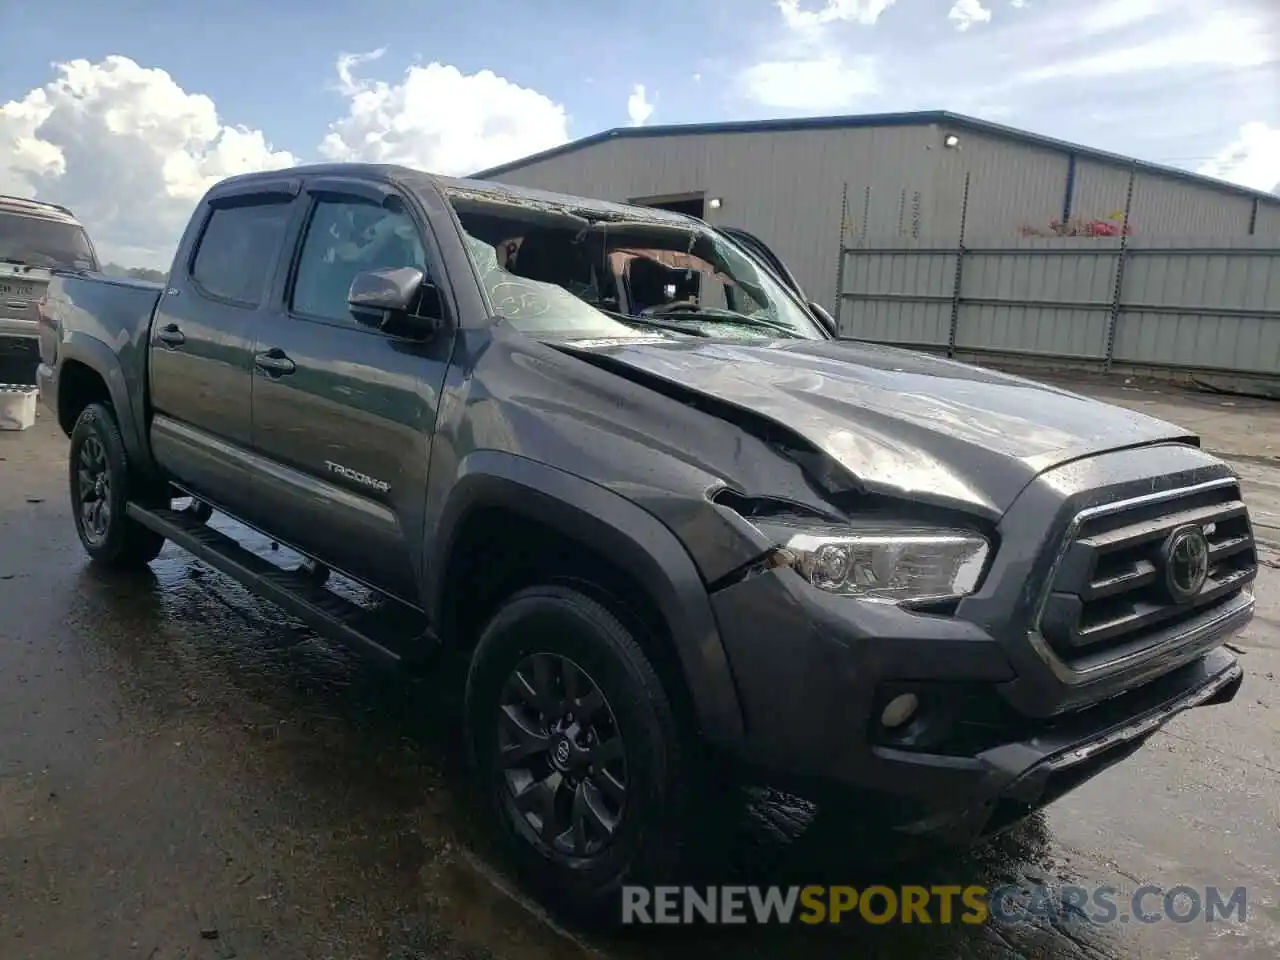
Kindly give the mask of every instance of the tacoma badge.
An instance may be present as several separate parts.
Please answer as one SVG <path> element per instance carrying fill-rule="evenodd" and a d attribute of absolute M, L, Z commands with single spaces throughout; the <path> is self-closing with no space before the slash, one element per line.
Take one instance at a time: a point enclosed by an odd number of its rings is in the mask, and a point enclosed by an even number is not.
<path fill-rule="evenodd" d="M 325 461 L 329 471 L 336 474 L 382 493 L 389 492 L 389 484 L 383 481 L 375 479 L 365 474 L 331 461 Z"/>

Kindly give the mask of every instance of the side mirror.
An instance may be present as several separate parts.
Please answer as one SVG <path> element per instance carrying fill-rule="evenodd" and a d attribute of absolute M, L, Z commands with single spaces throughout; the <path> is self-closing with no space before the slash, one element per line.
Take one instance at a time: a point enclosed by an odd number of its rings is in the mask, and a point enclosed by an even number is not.
<path fill-rule="evenodd" d="M 423 271 L 412 267 L 403 267 L 364 271 L 356 275 L 349 288 L 348 302 L 353 312 L 376 316 L 375 325 L 388 332 L 419 338 L 429 337 L 437 331 L 443 318 L 442 305 L 438 288 L 426 281 Z"/>
<path fill-rule="evenodd" d="M 808 305 L 811 311 L 820 324 L 833 338 L 839 338 L 838 326 L 835 320 L 825 308 L 816 302 L 810 301 Z"/>

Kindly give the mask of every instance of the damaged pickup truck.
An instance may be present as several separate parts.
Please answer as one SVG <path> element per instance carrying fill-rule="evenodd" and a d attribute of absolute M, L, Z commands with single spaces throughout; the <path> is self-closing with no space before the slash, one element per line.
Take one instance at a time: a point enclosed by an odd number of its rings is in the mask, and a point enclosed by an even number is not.
<path fill-rule="evenodd" d="M 968 845 L 1012 824 L 1128 755 L 1178 712 L 1235 698 L 1243 672 L 1224 642 L 1252 618 L 1256 559 L 1252 525 L 1234 472 L 1179 427 L 1025 380 L 915 353 L 834 338 L 831 321 L 760 241 L 677 214 L 381 166 L 327 165 L 235 177 L 214 186 L 193 213 L 165 286 L 58 271 L 41 306 L 41 394 L 70 438 L 70 496 L 80 540 L 98 564 L 146 565 L 168 540 L 241 581 L 326 635 L 386 661 L 424 669 L 464 659 L 466 733 L 482 789 L 517 861 L 539 890 L 585 911 L 616 900 L 619 885 L 669 878 L 693 833 L 707 769 L 754 771 L 821 801 L 819 818 L 873 821 L 900 835 Z M 307 570 L 284 570 L 207 522 L 214 508 L 312 558 Z M 329 568 L 371 588 L 401 615 L 359 606 L 315 575 Z"/>

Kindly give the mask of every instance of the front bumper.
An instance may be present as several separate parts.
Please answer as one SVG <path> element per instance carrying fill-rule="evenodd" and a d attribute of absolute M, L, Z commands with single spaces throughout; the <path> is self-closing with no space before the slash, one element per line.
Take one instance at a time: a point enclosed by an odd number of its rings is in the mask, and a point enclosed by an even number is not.
<path fill-rule="evenodd" d="M 1233 655 L 1221 647 L 1202 659 L 1126 697 L 1049 726 L 1025 741 L 1006 744 L 978 755 L 972 762 L 973 780 L 945 806 L 893 824 L 898 831 L 964 846 L 1000 831 L 1050 803 L 1136 752 L 1153 734 L 1180 713 L 1193 708 L 1233 701 L 1243 684 L 1243 670 Z M 909 765 L 913 758 L 903 755 L 901 762 Z M 965 796 L 967 804 L 953 802 Z"/>
<path fill-rule="evenodd" d="M 870 804 L 898 830 L 963 843 L 982 837 L 1048 803 L 1135 751 L 1152 733 L 1185 709 L 1234 699 L 1244 674 L 1234 656 L 1221 645 L 1228 632 L 1215 637 L 1215 647 L 1182 666 L 1088 707 L 1041 719 L 1016 712 L 999 693 L 1016 675 L 1000 644 L 973 622 L 860 603 L 855 623 L 847 600 L 818 592 L 790 571 L 776 569 L 715 593 L 713 604 L 744 710 L 747 734 L 738 751 L 741 760 L 765 772 L 770 781 L 816 799 L 833 795 Z M 887 699 L 906 688 L 921 693 L 921 724 L 917 733 L 885 731 L 877 720 Z M 1247 624 L 1246 618 L 1234 621 L 1231 633 Z"/>

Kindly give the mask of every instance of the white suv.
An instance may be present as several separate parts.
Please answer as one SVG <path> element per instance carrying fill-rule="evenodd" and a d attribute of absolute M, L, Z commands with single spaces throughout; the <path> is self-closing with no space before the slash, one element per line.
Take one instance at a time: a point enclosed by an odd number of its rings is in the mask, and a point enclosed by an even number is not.
<path fill-rule="evenodd" d="M 0 195 L 0 382 L 31 382 L 38 359 L 38 306 L 54 269 L 98 271 L 99 267 L 96 253 L 84 228 L 67 208 L 46 202 Z"/>

